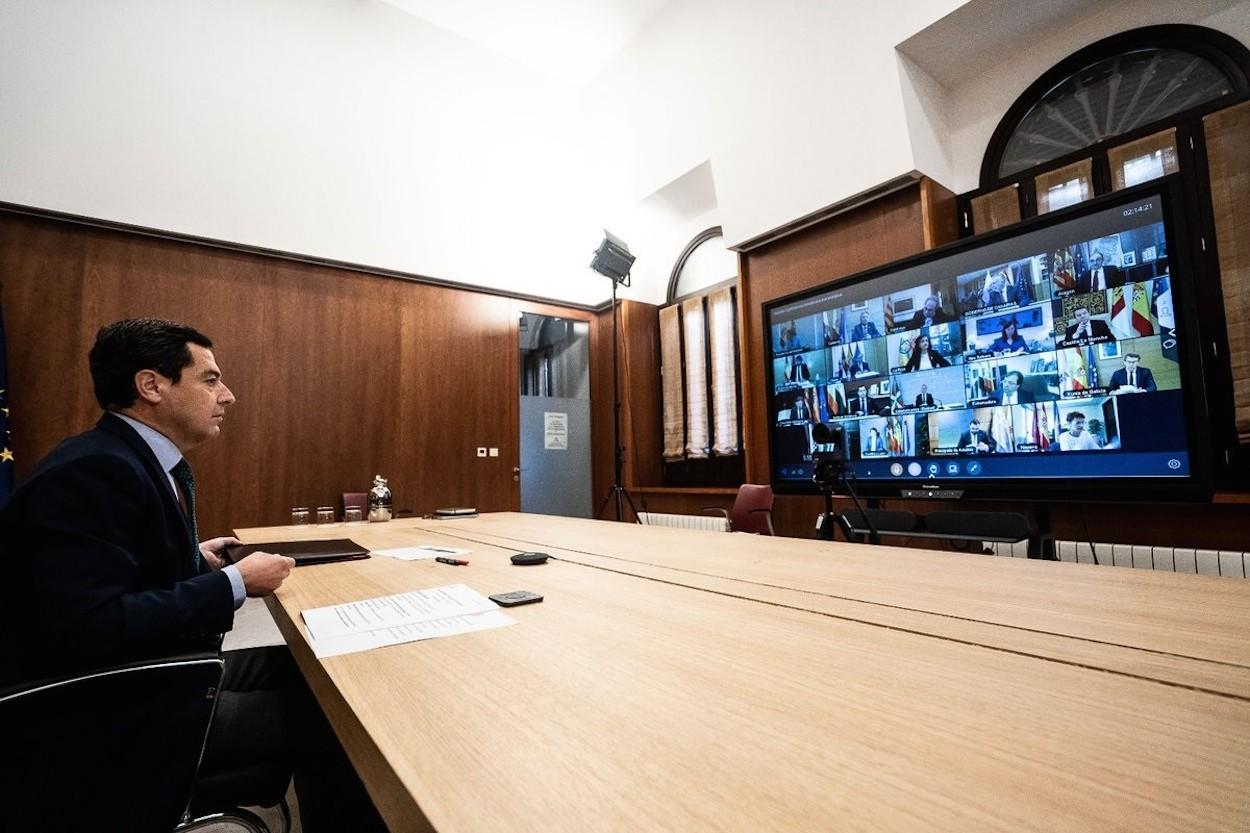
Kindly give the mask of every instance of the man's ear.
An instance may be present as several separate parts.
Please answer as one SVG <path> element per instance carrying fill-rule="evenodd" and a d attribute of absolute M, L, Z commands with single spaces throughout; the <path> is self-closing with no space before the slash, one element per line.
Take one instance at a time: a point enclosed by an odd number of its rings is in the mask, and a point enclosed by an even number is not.
<path fill-rule="evenodd" d="M 140 398 L 151 404 L 158 404 L 163 398 L 163 385 L 164 379 L 155 370 L 145 369 L 137 372 L 134 379 L 135 388 Z"/>

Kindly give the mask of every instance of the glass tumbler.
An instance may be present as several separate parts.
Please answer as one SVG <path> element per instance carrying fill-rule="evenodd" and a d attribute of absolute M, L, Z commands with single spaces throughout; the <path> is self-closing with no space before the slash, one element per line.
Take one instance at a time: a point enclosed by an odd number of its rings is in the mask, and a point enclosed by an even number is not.
<path fill-rule="evenodd" d="M 293 507 L 291 510 L 291 525 L 308 525 L 310 521 L 310 510 L 306 507 Z"/>
<path fill-rule="evenodd" d="M 331 524 L 335 522 L 335 513 L 333 507 L 327 506 L 318 506 L 316 512 L 316 523 L 320 525 L 323 524 Z"/>
<path fill-rule="evenodd" d="M 363 513 L 361 507 L 346 507 L 344 513 L 344 521 L 347 523 L 359 523 L 363 522 Z"/>

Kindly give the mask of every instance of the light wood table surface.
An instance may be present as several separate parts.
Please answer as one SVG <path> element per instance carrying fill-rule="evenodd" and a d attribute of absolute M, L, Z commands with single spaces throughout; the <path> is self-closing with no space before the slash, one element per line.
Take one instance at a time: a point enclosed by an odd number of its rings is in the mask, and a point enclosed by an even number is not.
<path fill-rule="evenodd" d="M 434 543 L 471 549 L 469 567 L 383 558 L 297 569 L 269 603 L 279 627 L 392 830 L 471 831 L 1250 830 L 1250 699 L 1244 687 L 1248 592 L 1244 582 L 1179 576 L 1133 576 L 1135 571 L 876 548 L 505 514 L 465 520 L 238 530 L 244 542 L 347 536 L 370 548 Z M 545 602 L 509 610 L 519 624 L 493 630 L 316 661 L 307 646 L 302 609 L 459 582 L 488 594 L 524 588 L 545 594 Z M 530 548 L 550 550 L 558 559 L 538 567 L 513 567 L 507 556 Z M 1133 653 L 1160 657 L 1133 665 Z"/>

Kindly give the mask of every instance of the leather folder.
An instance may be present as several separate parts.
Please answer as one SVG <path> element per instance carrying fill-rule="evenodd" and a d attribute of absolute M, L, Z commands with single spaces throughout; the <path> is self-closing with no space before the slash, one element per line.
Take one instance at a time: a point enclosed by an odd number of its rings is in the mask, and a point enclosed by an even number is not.
<path fill-rule="evenodd" d="M 284 555 L 293 558 L 296 566 L 369 558 L 369 551 L 350 539 L 326 539 L 322 540 L 277 542 L 240 545 L 229 547 L 227 553 L 233 563 L 253 552 L 261 551 Z"/>

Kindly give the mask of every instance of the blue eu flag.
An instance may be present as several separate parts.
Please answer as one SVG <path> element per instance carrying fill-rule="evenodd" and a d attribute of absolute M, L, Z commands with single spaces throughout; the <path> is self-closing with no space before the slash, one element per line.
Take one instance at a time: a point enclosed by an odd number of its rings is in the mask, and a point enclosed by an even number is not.
<path fill-rule="evenodd" d="M 0 445 L 0 495 L 0 507 L 6 503 L 13 488 L 14 478 L 14 460 L 8 426 L 9 407 L 8 400 L 7 359 L 2 314 L 0 314 Z"/>

